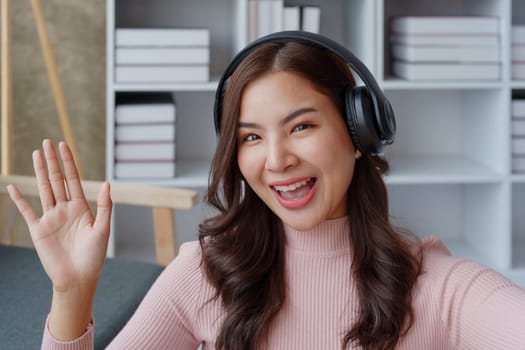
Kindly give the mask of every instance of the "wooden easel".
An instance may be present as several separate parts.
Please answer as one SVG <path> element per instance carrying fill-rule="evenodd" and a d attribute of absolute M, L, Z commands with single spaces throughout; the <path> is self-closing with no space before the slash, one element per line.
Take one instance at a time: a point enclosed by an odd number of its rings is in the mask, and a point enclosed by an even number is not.
<path fill-rule="evenodd" d="M 11 52 L 11 38 L 10 17 L 11 11 L 10 0 L 0 0 L 0 20 L 1 26 L 0 30 L 1 52 L 0 60 L 1 64 L 1 68 L 0 103 L 1 107 L 0 114 L 0 131 L 1 148 L 0 161 L 0 175 L 8 175 L 12 174 L 11 146 L 12 124 L 12 87 Z M 55 104 L 58 113 L 60 124 L 64 138 L 70 147 L 79 168 L 79 173 L 82 179 L 82 173 L 81 168 L 78 162 L 78 153 L 75 141 L 70 124 L 64 97 L 58 76 L 55 62 L 49 41 L 40 4 L 40 0 L 30 0 L 33 15 L 45 61 L 46 67 L 52 90 Z M 11 243 L 13 239 L 12 226 L 11 221 L 15 211 L 13 206 L 8 203 L 12 210 L 6 210 L 6 205 L 0 202 L 1 214 L 10 211 L 12 212 L 6 233 L 8 243 Z"/>
<path fill-rule="evenodd" d="M 0 0 L 1 44 L 1 55 L 0 59 L 1 65 L 1 122 L 0 126 L 1 132 L 1 163 L 0 176 L 12 174 L 11 147 L 12 119 L 11 56 L 10 23 L 9 16 L 11 11 L 10 6 L 10 0 Z M 30 0 L 34 19 L 38 33 L 41 46 L 45 59 L 46 67 L 56 106 L 64 139 L 68 143 L 77 162 L 80 177 L 83 178 L 78 156 L 77 148 L 70 124 L 64 97 L 58 76 L 41 9 L 40 0 Z M 176 233 L 174 224 L 175 216 L 174 211 L 168 207 L 154 207 L 152 211 L 158 262 L 163 263 L 170 260 L 175 255 Z M 6 210 L 4 204 L 0 200 L 0 215 L 10 211 L 11 214 L 5 236 L 8 236 L 7 243 L 12 243 L 13 237 L 12 229 L 16 210 L 9 200 L 6 205 L 10 205 L 10 210 Z M 0 231 L 0 244 L 4 240 Z"/>

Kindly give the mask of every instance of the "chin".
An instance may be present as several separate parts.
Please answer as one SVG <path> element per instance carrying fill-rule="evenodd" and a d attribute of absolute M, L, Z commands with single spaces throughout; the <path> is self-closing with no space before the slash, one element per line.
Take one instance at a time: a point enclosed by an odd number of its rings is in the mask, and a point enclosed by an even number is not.
<path fill-rule="evenodd" d="M 319 219 L 309 216 L 301 218 L 291 218 L 286 216 L 280 216 L 281 221 L 286 225 L 296 230 L 301 231 L 307 231 L 313 229 L 322 223 L 324 220 L 319 218 Z"/>

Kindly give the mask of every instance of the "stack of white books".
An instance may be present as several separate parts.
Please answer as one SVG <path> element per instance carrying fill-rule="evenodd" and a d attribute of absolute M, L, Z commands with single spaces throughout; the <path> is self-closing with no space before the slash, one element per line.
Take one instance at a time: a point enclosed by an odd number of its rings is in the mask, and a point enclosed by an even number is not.
<path fill-rule="evenodd" d="M 248 5 L 247 32 L 247 40 L 250 42 L 268 34 L 283 30 L 283 0 L 248 0 L 247 7 Z"/>
<path fill-rule="evenodd" d="M 495 17 L 471 16 L 405 16 L 403 17 L 392 17 L 390 25 L 390 38 L 393 75 L 408 80 L 426 81 L 445 80 L 498 80 L 501 76 L 501 51 L 499 23 L 499 18 Z"/>
<path fill-rule="evenodd" d="M 320 33 L 320 7 L 308 5 L 284 6 L 283 0 L 248 0 L 247 4 L 248 16 L 247 20 L 248 24 L 247 33 L 247 37 L 249 42 L 257 39 L 265 35 L 283 30 L 299 30 L 317 33 Z"/>
<path fill-rule="evenodd" d="M 283 11 L 283 30 L 297 30 L 306 31 L 314 33 L 320 33 L 320 25 L 321 11 L 320 7 L 316 6 L 308 5 L 297 5 L 295 6 L 284 6 Z"/>
<path fill-rule="evenodd" d="M 115 148 L 114 152 L 115 162 L 115 179 L 163 179 L 175 177 L 175 161 L 176 157 L 175 136 L 175 122 L 176 118 L 174 98 L 168 93 L 128 93 L 117 95 L 115 114 Z"/>
<path fill-rule="evenodd" d="M 166 28 L 117 28 L 115 35 L 115 82 L 120 83 L 196 83 L 209 81 L 210 45 L 210 33 L 208 29 Z"/>
<path fill-rule="evenodd" d="M 525 25 L 519 26 L 512 26 L 511 45 L 511 61 L 512 65 L 511 70 L 511 78 L 514 80 L 525 80 Z"/>
<path fill-rule="evenodd" d="M 512 139 L 512 171 L 515 173 L 525 173 L 525 99 L 512 99 L 512 119 L 511 123 Z"/>

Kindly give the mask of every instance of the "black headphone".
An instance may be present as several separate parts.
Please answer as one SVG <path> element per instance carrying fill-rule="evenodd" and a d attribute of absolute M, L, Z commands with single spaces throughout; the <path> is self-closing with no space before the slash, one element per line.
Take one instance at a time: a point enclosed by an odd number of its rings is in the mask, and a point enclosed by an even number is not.
<path fill-rule="evenodd" d="M 215 134 L 219 135 L 221 117 L 222 103 L 226 82 L 241 62 L 256 48 L 267 43 L 275 43 L 284 44 L 288 42 L 297 42 L 329 50 L 345 61 L 348 65 L 360 78 L 366 86 L 348 86 L 345 95 L 345 113 L 344 118 L 352 140 L 356 148 L 364 153 L 373 155 L 382 153 L 384 146 L 393 143 L 396 128 L 396 124 L 393 109 L 371 73 L 364 64 L 345 47 L 330 39 L 321 35 L 303 31 L 284 31 L 270 34 L 253 41 L 236 55 L 227 67 L 219 81 L 216 93 L 214 109 Z"/>

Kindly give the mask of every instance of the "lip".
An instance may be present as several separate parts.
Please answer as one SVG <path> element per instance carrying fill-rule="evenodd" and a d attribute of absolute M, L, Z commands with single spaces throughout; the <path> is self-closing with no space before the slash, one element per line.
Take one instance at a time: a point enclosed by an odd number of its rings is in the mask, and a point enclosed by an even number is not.
<path fill-rule="evenodd" d="M 282 206 L 288 209 L 297 209 L 305 206 L 311 201 L 315 194 L 317 187 L 318 180 L 314 184 L 306 195 L 299 199 L 290 201 L 285 199 L 280 196 L 277 190 L 272 187 L 272 191 L 273 191 L 277 199 Z M 301 179 L 290 181 L 276 183 L 272 183 L 271 187 L 272 186 L 283 186 L 295 183 L 306 179 L 310 179 L 312 177 L 306 177 Z"/>
<path fill-rule="evenodd" d="M 311 179 L 313 177 L 304 176 L 306 177 L 300 177 L 288 180 L 278 181 L 273 182 L 268 185 L 272 187 L 277 186 L 286 186 L 302 181 Z"/>

